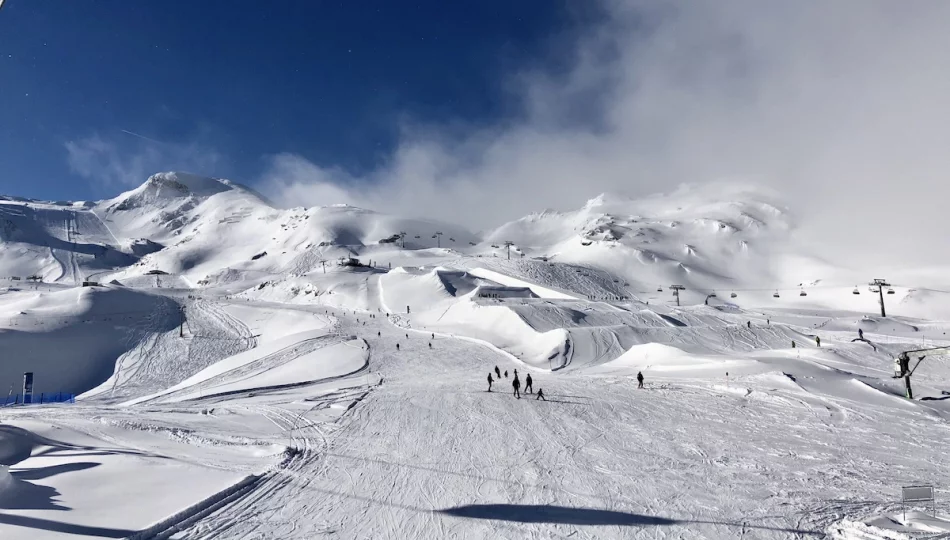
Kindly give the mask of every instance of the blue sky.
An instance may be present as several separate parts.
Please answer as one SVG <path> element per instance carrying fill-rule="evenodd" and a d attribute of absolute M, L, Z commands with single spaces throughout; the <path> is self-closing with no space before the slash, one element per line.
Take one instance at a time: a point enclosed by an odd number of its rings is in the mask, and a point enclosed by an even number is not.
<path fill-rule="evenodd" d="M 247 182 L 281 206 L 346 203 L 400 215 L 445 220 L 479 230 L 546 208 L 572 210 L 603 191 L 640 195 L 674 190 L 680 183 L 736 182 L 778 190 L 815 242 L 858 257 L 876 253 L 877 244 L 898 246 L 916 260 L 948 257 L 930 247 L 946 243 L 945 207 L 950 133 L 950 56 L 937 52 L 950 50 L 950 2 L 813 2 L 633 0 L 480 0 L 471 2 L 370 0 L 253 2 L 241 0 L 6 0 L 0 12 L 0 193 L 48 199 L 96 199 L 114 196 L 159 170 L 186 170 Z"/>
<path fill-rule="evenodd" d="M 379 166 L 393 151 L 406 124 L 498 125 L 523 114 L 521 104 L 508 85 L 520 70 L 541 69 L 554 73 L 566 68 L 571 44 L 593 15 L 552 0 L 483 0 L 472 2 L 366 0 L 356 1 L 283 0 L 269 3 L 230 0 L 172 1 L 142 0 L 56 1 L 8 0 L 0 12 L 0 193 L 47 199 L 87 199 L 111 196 L 144 180 L 137 175 L 180 168 L 254 184 L 275 154 L 292 154 L 324 167 L 337 167 L 356 177 Z"/>

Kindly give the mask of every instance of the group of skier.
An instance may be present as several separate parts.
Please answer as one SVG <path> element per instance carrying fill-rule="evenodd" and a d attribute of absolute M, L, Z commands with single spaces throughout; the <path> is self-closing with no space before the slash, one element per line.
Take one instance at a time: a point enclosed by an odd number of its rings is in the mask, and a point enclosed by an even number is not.
<path fill-rule="evenodd" d="M 515 369 L 512 382 L 513 394 L 517 399 L 521 399 L 521 381 L 519 377 L 517 369 Z M 527 374 L 525 378 L 525 387 L 526 393 L 530 394 L 533 393 L 533 382 L 530 374 Z M 492 385 L 495 380 L 490 372 L 487 377 L 488 383 L 488 392 L 491 392 Z M 547 400 L 544 396 L 543 389 L 539 388 L 537 394 L 536 400 Z M 495 366 L 494 371 L 498 380 L 501 380 L 502 374 L 498 366 Z M 504 377 L 508 379 L 508 372 L 507 369 L 504 373 Z"/>

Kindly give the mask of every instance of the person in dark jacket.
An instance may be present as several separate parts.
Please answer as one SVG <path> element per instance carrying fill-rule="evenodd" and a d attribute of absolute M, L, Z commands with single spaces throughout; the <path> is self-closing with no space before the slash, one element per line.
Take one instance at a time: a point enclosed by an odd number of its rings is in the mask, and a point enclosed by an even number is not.
<path fill-rule="evenodd" d="M 638 388 L 640 389 L 644 388 L 644 387 L 643 383 L 644 379 L 642 372 L 638 372 L 637 376 L 638 384 Z"/>
<path fill-rule="evenodd" d="M 501 373 L 497 365 L 495 368 L 496 378 L 500 379 L 501 377 Z"/>
<path fill-rule="evenodd" d="M 527 374 L 525 381 L 525 389 L 526 393 L 530 394 L 533 392 L 532 385 L 532 379 L 530 374 Z"/>
<path fill-rule="evenodd" d="M 493 384 L 493 379 L 491 373 L 489 373 L 488 376 L 487 381 L 488 379 L 488 392 L 491 392 L 492 382 Z"/>
<path fill-rule="evenodd" d="M 539 388 L 537 395 L 536 400 L 546 400 L 543 393 L 543 389 Z"/>
<path fill-rule="evenodd" d="M 508 378 L 508 372 L 507 369 L 504 373 L 505 378 Z"/>
<path fill-rule="evenodd" d="M 863 329 L 858 328 L 859 339 L 864 339 L 864 336 Z"/>
<path fill-rule="evenodd" d="M 514 378 L 512 382 L 512 385 L 514 390 L 514 394 L 517 399 L 520 399 L 521 395 L 520 394 L 520 381 L 518 378 Z"/>
<path fill-rule="evenodd" d="M 821 347 L 821 341 L 819 336 L 817 336 L 815 337 L 816 345 L 817 347 Z"/>

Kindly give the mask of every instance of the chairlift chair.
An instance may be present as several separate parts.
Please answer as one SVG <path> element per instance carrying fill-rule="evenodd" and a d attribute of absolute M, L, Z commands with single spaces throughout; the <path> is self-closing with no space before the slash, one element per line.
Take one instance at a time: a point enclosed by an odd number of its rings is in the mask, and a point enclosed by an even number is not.
<path fill-rule="evenodd" d="M 887 291 L 887 294 L 895 294 L 895 291 L 891 288 L 890 287 Z"/>
<path fill-rule="evenodd" d="M 856 286 L 853 290 L 853 294 L 855 295 L 859 295 L 860 293 L 859 289 Z"/>
<path fill-rule="evenodd" d="M 803 296 L 807 296 L 807 294 L 803 289 L 800 293 L 800 296 L 805 297 Z"/>
<path fill-rule="evenodd" d="M 657 292 L 663 292 L 663 291 L 662 287 L 658 287 Z"/>
<path fill-rule="evenodd" d="M 779 292 L 777 290 L 773 295 L 774 298 L 779 298 L 780 296 Z"/>
<path fill-rule="evenodd" d="M 708 295 L 709 298 L 717 298 L 717 294 L 714 292 Z"/>
<path fill-rule="evenodd" d="M 730 295 L 731 298 L 736 298 L 738 296 L 737 293 L 733 292 Z"/>

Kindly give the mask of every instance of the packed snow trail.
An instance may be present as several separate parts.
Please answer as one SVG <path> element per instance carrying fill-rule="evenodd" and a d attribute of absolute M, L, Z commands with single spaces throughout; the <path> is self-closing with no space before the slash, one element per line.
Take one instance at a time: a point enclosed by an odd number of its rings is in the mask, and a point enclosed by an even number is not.
<path fill-rule="evenodd" d="M 380 316 L 365 326 L 340 315 L 342 331 L 362 332 L 371 344 L 371 363 L 383 381 L 345 416 L 338 428 L 321 427 L 273 409 L 276 421 L 314 427 L 293 432 L 302 453 L 256 492 L 185 530 L 182 538 L 312 538 L 330 534 L 348 538 L 739 538 L 821 538 L 826 527 L 840 518 L 843 503 L 857 510 L 890 504 L 886 492 L 909 476 L 950 473 L 934 434 L 945 430 L 940 419 L 916 407 L 901 414 L 893 423 L 862 413 L 817 400 L 806 400 L 765 376 L 742 385 L 662 383 L 648 379 L 646 390 L 637 390 L 631 379 L 558 376 L 532 371 L 535 389 L 544 388 L 548 401 L 512 398 L 510 377 L 500 379 L 488 394 L 486 376 L 496 364 L 504 371 L 526 370 L 488 348 L 458 339 L 424 336 L 388 326 Z M 897 448 L 916 457 L 895 470 L 892 463 Z"/>

